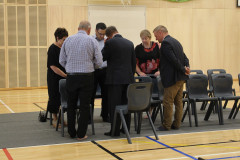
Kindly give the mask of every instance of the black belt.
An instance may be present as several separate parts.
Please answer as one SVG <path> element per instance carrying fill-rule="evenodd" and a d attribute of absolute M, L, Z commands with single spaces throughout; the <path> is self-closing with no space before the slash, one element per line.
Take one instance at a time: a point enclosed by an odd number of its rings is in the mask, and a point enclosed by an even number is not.
<path fill-rule="evenodd" d="M 68 73 L 66 74 L 72 76 L 79 75 L 92 75 L 93 73 L 94 72 L 86 73 L 81 73 L 78 72 L 74 73 Z"/>

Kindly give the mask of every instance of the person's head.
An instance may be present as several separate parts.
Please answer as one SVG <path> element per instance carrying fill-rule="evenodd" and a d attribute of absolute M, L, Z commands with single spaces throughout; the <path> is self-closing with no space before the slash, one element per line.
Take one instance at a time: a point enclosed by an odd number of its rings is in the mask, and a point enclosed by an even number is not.
<path fill-rule="evenodd" d="M 151 40 L 151 32 L 150 34 L 149 30 L 145 29 L 146 30 L 142 30 L 140 33 L 140 37 L 142 41 L 142 44 L 145 45 L 149 45 Z"/>
<path fill-rule="evenodd" d="M 118 32 L 115 26 L 110 26 L 108 28 L 107 26 L 106 32 L 106 36 L 109 38 L 107 39 L 111 39 L 117 32 L 118 34 Z"/>
<path fill-rule="evenodd" d="M 106 29 L 106 25 L 105 24 L 101 22 L 102 23 L 97 23 L 96 26 L 96 31 L 95 29 L 97 39 L 99 40 L 103 40 L 105 35 Z"/>
<path fill-rule="evenodd" d="M 89 21 L 81 21 L 79 25 L 78 30 L 82 30 L 86 31 L 86 32 L 89 36 L 91 29 L 91 25 Z"/>
<path fill-rule="evenodd" d="M 156 37 L 156 41 L 157 39 L 159 43 L 162 43 L 163 39 L 168 35 L 168 31 L 166 27 L 161 25 L 157 26 L 153 31 L 154 35 Z"/>
<path fill-rule="evenodd" d="M 68 31 L 64 28 L 58 28 L 55 30 L 54 37 L 55 35 L 55 40 L 59 47 L 61 47 L 64 41 L 68 36 Z"/>

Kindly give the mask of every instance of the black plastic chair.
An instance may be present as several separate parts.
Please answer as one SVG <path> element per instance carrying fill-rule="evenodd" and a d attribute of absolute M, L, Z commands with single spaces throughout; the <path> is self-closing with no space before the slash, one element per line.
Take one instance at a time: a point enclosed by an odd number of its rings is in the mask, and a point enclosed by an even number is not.
<path fill-rule="evenodd" d="M 238 74 L 238 75 L 239 87 L 240 85 L 240 74 Z"/>
<path fill-rule="evenodd" d="M 66 79 L 61 79 L 59 82 L 59 90 L 61 97 L 61 106 L 59 111 L 59 115 L 57 123 L 56 131 L 58 131 L 58 127 L 61 120 L 61 133 L 64 138 L 64 114 L 67 110 L 67 101 L 68 97 L 66 89 Z M 90 112 L 91 120 L 92 130 L 92 134 L 95 135 L 94 123 L 93 120 L 92 107 L 90 104 Z M 77 105 L 77 109 L 81 108 L 80 107 L 80 99 L 78 99 Z M 79 114 L 78 115 L 79 117 Z"/>
<path fill-rule="evenodd" d="M 221 113 L 222 113 L 218 106 L 218 98 L 214 97 L 209 97 L 207 92 L 208 80 L 207 76 L 203 74 L 195 74 L 193 75 L 189 75 L 189 79 L 187 83 L 188 95 L 189 101 L 191 105 L 195 120 L 195 126 L 198 126 L 198 119 L 197 115 L 196 102 L 204 102 L 209 101 L 211 102 L 208 108 L 208 110 L 205 116 L 204 120 L 208 120 L 208 119 L 214 108 L 214 105 L 217 112 L 218 110 L 218 114 L 219 124 L 222 124 L 222 117 Z"/>
<path fill-rule="evenodd" d="M 152 84 L 153 83 L 149 82 L 141 83 L 134 83 L 129 85 L 127 90 L 128 104 L 126 105 L 117 105 L 115 111 L 114 115 L 113 126 L 112 135 L 114 135 L 116 123 L 116 118 L 118 113 L 119 114 L 121 119 L 124 130 L 125 133 L 129 144 L 132 144 L 131 140 L 124 116 L 124 114 L 133 113 L 139 113 L 146 112 L 153 131 L 155 136 L 157 140 L 159 139 L 156 133 L 156 130 L 153 124 L 151 117 L 149 113 L 149 109 L 151 105 L 152 85 Z M 140 124 L 137 126 L 139 127 L 142 125 Z M 138 122 L 141 123 L 141 121 Z"/>
<path fill-rule="evenodd" d="M 213 90 L 213 92 L 214 96 L 218 98 L 219 102 L 220 110 L 222 107 L 222 100 L 234 100 L 234 104 L 228 117 L 228 119 L 231 119 L 233 115 L 233 118 L 234 120 L 239 110 L 239 108 L 240 106 L 237 107 L 238 100 L 240 99 L 240 96 L 235 96 L 232 91 L 233 80 L 231 74 L 212 74 Z"/>
<path fill-rule="evenodd" d="M 211 69 L 207 70 L 207 71 L 209 83 L 209 91 L 208 91 L 210 96 L 213 96 L 213 90 L 212 79 L 211 75 L 214 74 L 219 74 L 226 73 L 226 70 L 222 69 Z M 224 109 L 225 109 L 227 105 L 228 101 L 227 99 L 224 104 L 223 110 Z M 232 89 L 233 94 L 236 95 L 235 89 Z"/>
<path fill-rule="evenodd" d="M 157 78 L 152 78 L 150 77 L 154 75 L 149 75 L 147 76 L 142 76 L 134 77 L 135 79 L 135 83 L 150 82 L 154 83 L 153 84 L 153 89 L 151 97 L 151 106 L 154 106 L 152 113 L 152 118 L 153 122 L 155 121 L 154 117 L 156 110 L 159 106 L 161 102 L 160 103 L 158 89 Z M 140 131 L 139 129 L 137 131 L 137 128 L 140 128 L 138 127 L 137 126 L 137 121 L 143 121 L 142 120 L 142 113 L 138 113 L 137 115 L 135 112 L 134 116 L 135 124 L 135 129 L 139 135 Z M 138 120 L 137 119 L 138 117 Z"/>

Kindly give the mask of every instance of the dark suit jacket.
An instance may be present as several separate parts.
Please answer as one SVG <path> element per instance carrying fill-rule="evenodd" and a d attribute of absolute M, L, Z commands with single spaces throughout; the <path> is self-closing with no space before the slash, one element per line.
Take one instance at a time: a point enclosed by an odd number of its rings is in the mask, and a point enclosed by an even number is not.
<path fill-rule="evenodd" d="M 134 46 L 132 42 L 124 38 L 119 34 L 117 34 L 111 39 L 106 41 L 105 45 L 102 51 L 104 61 L 107 60 L 107 67 L 106 80 L 106 84 L 129 84 L 134 82 L 134 75 L 136 67 L 136 58 L 134 50 Z"/>
<path fill-rule="evenodd" d="M 160 57 L 160 73 L 162 81 L 162 83 L 164 87 L 165 88 L 169 87 L 173 85 L 178 81 L 183 80 L 187 80 L 189 76 L 185 75 L 185 66 L 189 66 L 189 61 L 184 52 L 183 53 L 183 48 L 179 41 L 169 35 L 167 36 L 166 36 L 161 45 L 160 52 L 161 50 Z"/>

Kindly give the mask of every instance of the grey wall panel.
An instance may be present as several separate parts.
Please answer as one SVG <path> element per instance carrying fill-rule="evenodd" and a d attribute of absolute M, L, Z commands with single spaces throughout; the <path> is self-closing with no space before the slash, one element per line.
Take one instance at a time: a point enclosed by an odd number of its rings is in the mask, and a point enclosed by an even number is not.
<path fill-rule="evenodd" d="M 30 41 L 30 46 L 38 46 L 37 28 L 37 7 L 35 6 L 30 6 L 29 9 L 29 25 Z"/>
<path fill-rule="evenodd" d="M 47 21 L 46 10 L 46 6 L 39 6 L 38 11 L 39 11 L 38 15 L 39 15 L 38 19 L 39 17 L 39 46 L 47 46 Z"/>
<path fill-rule="evenodd" d="M 18 87 L 17 84 L 17 66 L 18 68 L 17 63 L 17 49 L 9 49 L 8 52 L 8 63 L 9 67 L 8 65 L 9 69 L 9 86 L 10 88 L 17 87 Z"/>
<path fill-rule="evenodd" d="M 18 67 L 19 83 L 19 87 L 27 87 L 27 73 L 26 58 L 26 50 L 25 48 L 22 48 L 18 49 Z"/>
<path fill-rule="evenodd" d="M 5 42 L 4 44 L 4 6 L 2 5 L 0 5 L 0 46 L 4 46 Z"/>
<path fill-rule="evenodd" d="M 16 7 L 14 6 L 8 6 L 7 8 L 8 24 L 8 45 L 11 46 L 16 46 Z"/>
<path fill-rule="evenodd" d="M 40 86 L 47 86 L 47 48 L 40 48 L 39 51 L 39 59 L 40 75 Z"/>
<path fill-rule="evenodd" d="M 26 20 L 25 7 L 23 6 L 18 6 L 17 9 L 17 22 L 18 26 L 17 24 L 18 28 L 18 46 L 26 46 Z"/>
<path fill-rule="evenodd" d="M 1 74 L 0 79 L 0 88 L 5 88 L 6 87 L 5 84 L 6 84 L 5 81 L 5 50 L 4 49 L 0 49 L 0 76 Z"/>
<path fill-rule="evenodd" d="M 34 48 L 31 48 L 30 51 L 30 86 L 33 87 L 37 87 L 38 85 L 38 74 L 39 76 L 38 71 L 38 49 Z"/>

